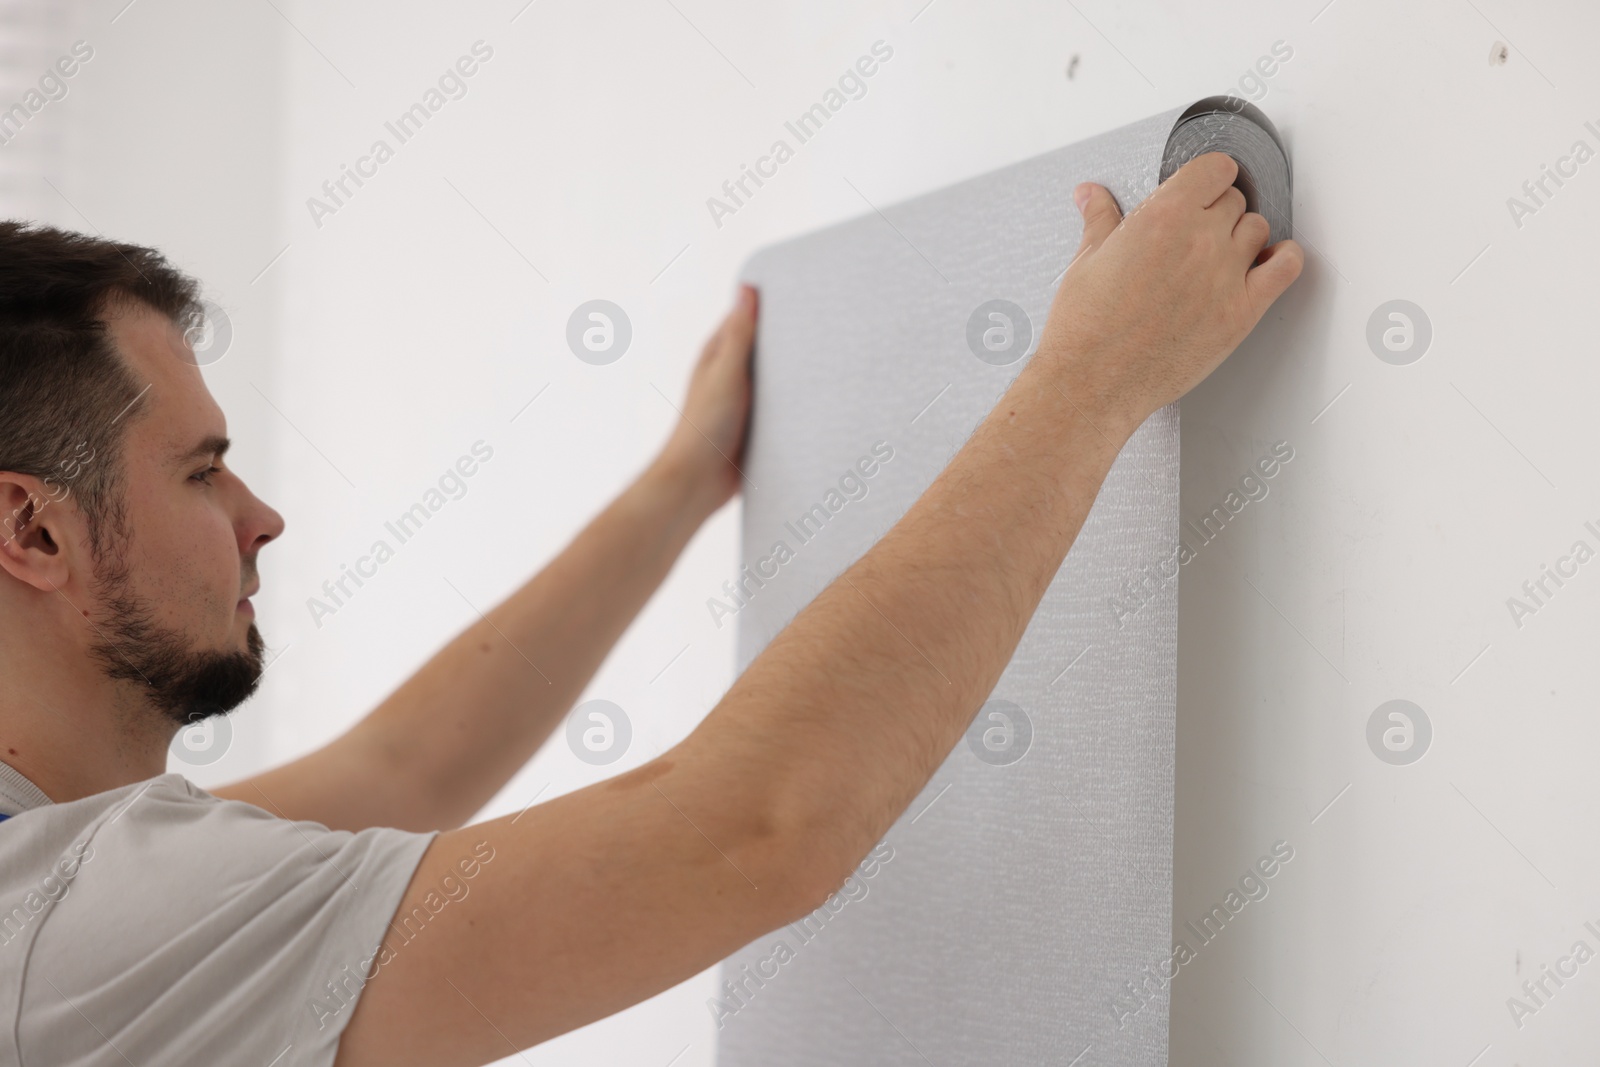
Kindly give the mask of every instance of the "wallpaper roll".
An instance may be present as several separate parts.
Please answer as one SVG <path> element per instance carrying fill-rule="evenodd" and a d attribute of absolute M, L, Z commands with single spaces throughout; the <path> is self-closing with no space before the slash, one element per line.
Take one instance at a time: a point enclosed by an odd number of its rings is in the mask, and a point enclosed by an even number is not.
<path fill-rule="evenodd" d="M 1060 1064 L 1152 1067 L 1166 1063 L 1171 934 L 1178 544 L 1179 417 L 1175 405 L 1153 415 L 1121 452 L 1079 536 L 991 697 L 933 781 L 833 898 L 809 918 L 759 939 L 724 963 L 710 1012 L 717 1022 L 721 1067 Z M 873 544 L 912 504 L 981 421 L 1033 351 L 1056 287 L 1082 236 L 1071 189 L 1086 179 L 1108 186 L 1126 213 L 1185 160 L 1216 146 L 1241 159 L 1240 187 L 1283 237 L 1289 224 L 1290 172 L 1275 131 L 1257 109 L 1233 98 L 1210 98 L 755 253 L 743 275 L 762 290 L 752 434 L 746 459 L 742 570 L 707 607 L 719 626 L 736 622 L 741 671 L 811 598 Z"/>

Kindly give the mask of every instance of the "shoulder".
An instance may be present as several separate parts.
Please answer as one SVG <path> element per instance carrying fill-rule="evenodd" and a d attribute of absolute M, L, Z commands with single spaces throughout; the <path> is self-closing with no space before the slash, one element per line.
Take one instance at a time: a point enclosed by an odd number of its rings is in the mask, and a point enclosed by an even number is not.
<path fill-rule="evenodd" d="M 354 874 L 397 854 L 419 854 L 431 837 L 381 827 L 357 832 L 332 830 L 317 822 L 287 820 L 245 801 L 217 798 L 175 772 L 122 791 L 91 813 L 77 837 L 88 847 L 77 887 L 86 904 L 109 913 L 172 906 L 174 902 L 219 900 L 250 890 L 252 886 L 275 886 L 287 896 L 326 904 Z"/>
<path fill-rule="evenodd" d="M 168 774 L 94 798 L 27 812 L 0 827 L 0 889 L 8 895 L 45 885 L 40 910 L 27 916 L 28 972 L 48 973 L 54 989 L 30 978 L 21 985 L 23 1047 L 52 1048 L 94 1038 L 62 1001 L 98 1003 L 120 1046 L 144 1052 L 137 1062 L 173 1062 L 177 1049 L 224 1038 L 271 1059 L 300 1028 L 321 1020 L 308 1007 L 314 990 L 370 956 L 433 836 L 379 827 L 355 833 L 280 818 L 252 804 L 215 797 L 178 774 Z M 316 1027 L 317 1044 L 335 1039 L 330 1027 Z M 49 864 L 71 857 L 70 875 Z M 7 846 L 12 827 L 26 832 Z"/>
<path fill-rule="evenodd" d="M 315 822 L 285 820 L 253 804 L 215 797 L 179 774 L 171 773 L 94 796 L 26 812 L 0 826 L 0 894 L 7 898 L 42 892 L 51 905 L 39 925 L 61 935 L 132 947 L 138 940 L 125 932 L 190 921 L 224 901 L 263 895 L 262 907 L 269 909 L 297 903 L 302 913 L 337 905 L 360 885 L 355 876 L 414 865 L 432 837 L 395 830 L 335 831 Z"/>

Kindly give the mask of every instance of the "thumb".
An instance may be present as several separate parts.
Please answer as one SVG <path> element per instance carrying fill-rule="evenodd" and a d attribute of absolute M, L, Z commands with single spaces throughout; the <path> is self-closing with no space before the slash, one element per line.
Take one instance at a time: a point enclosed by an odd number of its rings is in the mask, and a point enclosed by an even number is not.
<path fill-rule="evenodd" d="M 1304 252 L 1294 239 L 1285 239 L 1263 251 L 1261 262 L 1248 270 L 1246 276 L 1246 287 L 1250 302 L 1264 312 L 1300 275 L 1304 264 Z"/>
<path fill-rule="evenodd" d="M 1121 221 L 1122 214 L 1113 196 L 1104 186 L 1092 183 L 1082 183 L 1074 191 L 1074 197 L 1084 221 L 1084 226 L 1081 251 L 1099 247 Z"/>

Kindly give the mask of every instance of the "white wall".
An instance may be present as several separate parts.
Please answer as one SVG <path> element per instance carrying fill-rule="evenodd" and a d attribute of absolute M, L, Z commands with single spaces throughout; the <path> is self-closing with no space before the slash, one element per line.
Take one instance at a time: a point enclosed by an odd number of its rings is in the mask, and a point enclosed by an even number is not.
<path fill-rule="evenodd" d="M 1589 764 L 1600 736 L 1592 712 L 1600 687 L 1584 663 L 1600 611 L 1600 588 L 1583 568 L 1534 616 L 1515 624 L 1506 600 L 1580 538 L 1600 548 L 1582 522 L 1600 517 L 1600 483 L 1587 459 L 1597 374 L 1586 339 L 1600 194 L 1585 166 L 1534 215 L 1515 223 L 1506 201 L 1581 138 L 1596 151 L 1593 69 L 1576 47 L 1596 32 L 1594 9 L 1571 3 L 1376 5 L 1342 0 L 1324 12 L 1261 20 L 1257 50 L 1279 36 L 1295 47 L 1264 103 L 1294 147 L 1297 226 L 1317 252 L 1306 275 L 1254 339 L 1184 406 L 1185 513 L 1204 513 L 1272 442 L 1287 440 L 1297 452 L 1261 503 L 1249 505 L 1184 572 L 1181 596 L 1176 921 L 1197 918 L 1278 838 L 1298 851 L 1265 900 L 1251 904 L 1178 981 L 1173 1010 L 1174 1062 L 1279 1064 L 1576 1063 L 1596 1047 L 1600 976 L 1585 967 L 1518 1028 L 1506 1000 L 1581 939 L 1597 950 L 1599 869 L 1586 845 L 1600 794 Z M 1368 316 L 1394 298 L 1420 304 L 1433 325 L 1433 344 L 1419 361 L 1400 367 L 1378 360 L 1364 338 Z M 1434 728 L 1427 754 L 1408 766 L 1385 764 L 1367 744 L 1367 719 L 1392 698 L 1419 704 Z M 1495 40 L 1515 43 L 1504 66 L 1489 62 Z"/>
<path fill-rule="evenodd" d="M 24 136 L 68 130 L 57 182 L 80 216 L 35 182 L 26 211 L 160 245 L 207 279 L 235 320 L 237 347 L 208 373 L 239 438 L 239 464 L 289 518 L 289 534 L 265 558 L 261 626 L 281 653 L 223 761 L 191 775 L 211 784 L 310 749 L 345 728 L 464 623 L 486 606 L 549 558 L 647 458 L 670 426 L 691 359 L 727 302 L 738 263 L 759 244 L 1002 165 L 1230 86 L 1279 40 L 1293 48 L 1259 101 L 1288 138 L 1297 174 L 1296 222 L 1311 254 L 1306 275 L 1253 339 L 1185 407 L 1184 512 L 1198 518 L 1276 441 L 1296 456 L 1183 572 L 1175 922 L 1198 918 L 1278 839 L 1297 856 L 1176 981 L 1172 1062 L 1185 1065 L 1566 1064 L 1594 1045 L 1600 971 L 1587 966 L 1518 1030 L 1505 1000 L 1600 921 L 1597 870 L 1583 839 L 1600 806 L 1594 771 L 1596 682 L 1582 671 L 1600 607 L 1600 564 L 1587 566 L 1519 629 L 1505 601 L 1600 519 L 1588 429 L 1597 376 L 1589 344 L 1600 163 L 1586 166 L 1518 228 L 1505 199 L 1590 132 L 1595 12 L 1575 2 L 1108 4 L 825 3 L 763 8 L 712 0 L 583 5 L 243 5 L 119 1 L 82 7 L 82 28 L 97 58 Z M 736 559 L 733 509 L 715 518 L 591 686 L 629 711 L 637 740 L 621 763 L 590 769 L 555 742 L 484 813 L 498 814 L 640 763 L 690 730 L 731 679 L 732 627 L 713 628 L 704 605 Z M 521 1062 L 709 1065 L 714 1043 L 705 975 L 629 1012 L 527 1054 Z M 720 229 L 704 203 L 878 38 L 896 50 L 868 90 Z M 493 444 L 496 459 L 337 616 L 315 625 L 305 603 L 478 438 Z M 495 51 L 456 99 L 319 228 L 305 204 L 479 38 Z M 596 296 L 617 301 L 634 321 L 633 350 L 607 368 L 578 363 L 561 340 L 571 308 Z M 1366 722 L 1379 703 L 1402 696 L 1424 707 L 1435 729 L 1430 751 L 1409 767 L 1384 764 L 1366 745 Z M 1435 332 L 1427 356 L 1407 367 L 1379 362 L 1364 338 L 1374 308 L 1399 297 L 1424 307 Z M 1514 44 L 1504 65 L 1489 62 L 1497 39 Z"/>

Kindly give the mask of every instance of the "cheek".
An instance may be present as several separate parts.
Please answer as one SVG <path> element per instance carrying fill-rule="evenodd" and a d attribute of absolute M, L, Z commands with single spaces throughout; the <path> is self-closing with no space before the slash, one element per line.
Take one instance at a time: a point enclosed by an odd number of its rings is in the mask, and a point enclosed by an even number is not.
<path fill-rule="evenodd" d="M 208 521 L 193 528 L 197 540 L 203 537 L 203 544 L 194 544 L 185 560 L 178 561 L 182 566 L 186 560 L 194 560 L 194 583 L 197 595 L 207 594 L 230 612 L 239 599 L 241 568 L 236 538 L 232 525 L 217 512 L 208 512 Z"/>
<path fill-rule="evenodd" d="M 159 615 L 178 628 L 197 621 L 204 627 L 225 615 L 230 621 L 240 593 L 240 560 L 233 528 L 219 509 L 197 504 L 176 509 L 164 516 L 149 516 L 134 532 L 135 547 L 133 572 L 137 588 L 156 602 Z"/>

